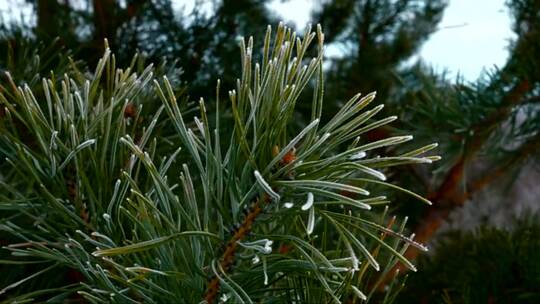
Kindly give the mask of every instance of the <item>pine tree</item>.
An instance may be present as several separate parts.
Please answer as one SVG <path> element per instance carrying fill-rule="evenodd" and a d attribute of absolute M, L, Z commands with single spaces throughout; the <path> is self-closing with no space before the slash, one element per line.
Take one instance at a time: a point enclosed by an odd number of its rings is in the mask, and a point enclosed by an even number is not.
<path fill-rule="evenodd" d="M 130 0 L 124 1 L 110 0 L 70 2 L 55 0 L 33 0 L 35 17 L 38 23 L 33 27 L 26 24 L 13 24 L 9 26 L 18 29 L 26 39 L 35 44 L 56 39 L 63 48 L 71 50 L 75 59 L 82 60 L 90 66 L 95 66 L 103 52 L 103 39 L 107 39 L 111 47 L 117 50 L 116 62 L 124 66 L 129 65 L 132 54 L 136 51 L 149 62 L 159 64 L 164 58 L 169 62 L 175 61 L 183 70 L 182 80 L 190 84 L 189 93 L 194 96 L 211 97 L 213 78 L 221 74 L 223 85 L 235 86 L 235 79 L 229 76 L 241 68 L 236 56 L 238 38 L 249 33 L 263 36 L 265 25 L 277 22 L 277 18 L 271 13 L 266 0 L 245 0 L 195 1 L 195 5 L 191 10 L 182 6 L 173 8 L 174 0 Z M 1 44 L 14 40 L 7 34 L 5 39 Z"/>
<path fill-rule="evenodd" d="M 423 213 L 415 230 L 417 237 L 424 242 L 428 242 L 448 218 L 452 211 L 475 199 L 475 196 L 485 191 L 495 191 L 500 196 L 506 196 L 506 192 L 515 182 L 522 169 L 538 166 L 538 157 L 540 149 L 540 109 L 538 105 L 540 87 L 539 60 L 535 55 L 540 48 L 540 22 L 536 17 L 540 12 L 540 1 L 509 1 L 508 5 L 514 17 L 514 27 L 517 37 L 511 44 L 509 61 L 502 67 L 488 73 L 473 83 L 455 82 L 419 67 L 417 72 L 404 78 L 405 87 L 412 88 L 403 95 L 401 106 L 404 120 L 408 126 L 404 128 L 409 131 L 413 130 L 417 140 L 429 142 L 436 138 L 442 142 L 439 152 L 445 156 L 444 160 L 432 175 L 423 173 L 424 189 L 416 188 L 419 193 L 427 193 L 427 197 L 434 202 L 434 206 Z M 411 250 L 407 255 L 411 260 L 418 253 Z"/>
<path fill-rule="evenodd" d="M 402 0 L 335 0 L 333 1 L 324 1 L 322 7 L 315 11 L 314 18 L 323 25 L 329 39 L 328 43 L 332 43 L 343 53 L 332 58 L 328 69 L 329 91 L 332 95 L 331 99 L 338 101 L 346 100 L 357 91 L 366 92 L 377 91 L 379 103 L 387 103 L 395 90 L 402 88 L 397 76 L 392 76 L 399 74 L 433 32 L 440 21 L 447 1 L 441 0 L 430 1 Z M 340 103 L 329 105 L 336 107 Z"/>
<path fill-rule="evenodd" d="M 380 105 L 364 111 L 374 99 L 375 94 L 355 95 L 327 124 L 320 123 L 324 88 L 322 56 L 324 36 L 319 27 L 316 34 L 308 30 L 300 40 L 290 29 L 280 25 L 273 37 L 269 28 L 266 34 L 260 63 L 253 63 L 253 40 L 241 41 L 242 70 L 235 89 L 228 91 L 230 113 L 223 105 L 219 81 L 215 93 L 216 114 L 211 121 L 203 99 L 194 110 L 199 113 L 192 120 L 185 114 L 192 110 L 175 82 L 170 82 L 167 72 L 149 66 L 139 70 L 136 58 L 126 69 L 117 68 L 115 59 L 108 47 L 93 73 L 84 73 L 73 67 L 62 76 L 43 78 L 40 90 L 17 84 L 6 74 L 9 85 L 1 88 L 0 102 L 4 111 L 0 119 L 1 178 L 0 183 L 0 228 L 3 244 L 0 262 L 3 266 L 0 295 L 11 301 L 59 301 L 177 303 L 217 302 L 303 302 L 356 302 L 360 299 L 372 299 L 382 279 L 398 261 L 415 270 L 414 265 L 402 257 L 409 245 L 425 250 L 424 246 L 405 235 L 405 221 L 388 217 L 386 193 L 397 188 L 425 202 L 429 201 L 409 191 L 384 181 L 386 168 L 402 164 L 430 163 L 439 157 L 423 155 L 436 145 L 429 145 L 393 157 L 370 157 L 381 148 L 411 141 L 411 136 L 397 136 L 371 142 L 361 139 L 359 135 L 394 121 L 394 117 L 370 121 L 381 109 Z M 290 127 L 297 100 L 312 78 L 316 78 L 310 123 L 299 132 L 291 134 Z M 401 283 L 397 282 L 383 296 L 384 302 L 392 302 Z M 317 57 L 306 58 L 310 44 L 317 37 Z"/>
<path fill-rule="evenodd" d="M 445 233 L 433 250 L 436 254 L 432 256 L 424 256 L 418 260 L 420 272 L 409 277 L 405 290 L 400 295 L 400 303 L 516 303 L 527 304 L 538 303 L 540 298 L 540 240 L 536 237 L 540 232 L 540 218 L 531 216 L 514 222 L 512 227 L 497 228 L 491 227 L 482 227 L 475 231 L 453 231 Z"/>

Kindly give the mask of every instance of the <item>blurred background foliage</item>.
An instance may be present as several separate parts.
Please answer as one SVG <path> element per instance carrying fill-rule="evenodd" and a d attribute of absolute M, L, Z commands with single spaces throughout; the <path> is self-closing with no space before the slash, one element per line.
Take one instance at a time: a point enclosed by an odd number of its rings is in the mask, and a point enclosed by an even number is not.
<path fill-rule="evenodd" d="M 464 216 L 470 223 L 455 216 L 472 209 L 480 209 L 494 201 L 508 211 L 508 219 L 523 197 L 511 193 L 533 191 L 538 182 L 527 180 L 538 176 L 540 138 L 540 0 L 510 0 L 506 3 L 512 15 L 515 37 L 509 44 L 509 58 L 506 64 L 487 72 L 474 82 L 449 77 L 420 62 L 411 62 L 424 42 L 436 31 L 448 2 L 441 0 L 329 0 L 317 2 L 312 13 L 313 22 L 322 24 L 328 45 L 340 45 L 341 53 L 326 60 L 325 117 L 330 117 L 355 93 L 377 91 L 377 102 L 386 104 L 385 112 L 399 115 L 400 123 L 366 134 L 370 140 L 384 138 L 391 134 L 414 134 L 417 144 L 439 142 L 438 152 L 444 159 L 435 166 L 406 166 L 388 173 L 389 179 L 428 197 L 434 204 L 429 208 L 420 208 L 404 195 L 393 197 L 393 212 L 411 214 L 412 231 L 419 241 L 434 244 L 430 257 L 422 257 L 418 273 L 410 274 L 404 295 L 414 303 L 418 298 L 449 303 L 508 303 L 508 295 L 525 303 L 538 303 L 538 263 L 540 259 L 537 241 L 530 235 L 538 235 L 538 216 L 513 223 L 489 220 L 489 211 L 480 219 Z M 267 25 L 277 23 L 280 17 L 269 8 L 269 0 L 232 0 L 196 1 L 192 10 L 171 0 L 27 0 L 32 6 L 32 20 L 15 21 L 4 18 L 0 24 L 0 83 L 5 91 L 10 88 L 3 72 L 8 71 L 17 84 L 24 82 L 37 90 L 43 76 L 61 77 L 66 70 L 85 72 L 96 64 L 104 51 L 103 40 L 107 38 L 119 66 L 129 66 L 135 52 L 140 51 L 139 66 L 152 62 L 161 67 L 159 72 L 182 84 L 191 100 L 213 96 L 217 75 L 223 75 L 221 87 L 234 87 L 240 66 L 238 58 L 238 36 L 262 37 Z M 300 127 L 308 121 L 310 113 L 306 110 L 296 113 Z M 479 229 L 475 232 L 447 231 L 455 226 Z M 409 249 L 406 256 L 415 259 L 419 252 Z M 402 152 L 389 150 L 390 155 Z"/>
<path fill-rule="evenodd" d="M 424 256 L 419 259 L 419 265 L 423 275 L 412 275 L 406 284 L 407 288 L 400 296 L 400 303 L 538 303 L 540 299 L 538 288 L 540 284 L 540 261 L 538 252 L 540 248 L 540 241 L 536 236 L 540 231 L 540 222 L 538 217 L 527 217 L 514 221 L 512 229 L 498 229 L 491 227 L 483 227 L 474 232 L 452 231 L 440 236 L 440 242 L 436 247 L 436 254 L 432 256 Z"/>

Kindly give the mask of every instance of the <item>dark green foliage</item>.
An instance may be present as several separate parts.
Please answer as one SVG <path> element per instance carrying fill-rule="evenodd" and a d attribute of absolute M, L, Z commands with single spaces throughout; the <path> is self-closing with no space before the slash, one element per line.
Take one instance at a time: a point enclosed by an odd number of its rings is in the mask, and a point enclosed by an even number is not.
<path fill-rule="evenodd" d="M 3 244 L 0 261 L 3 272 L 10 268 L 10 275 L 1 278 L 0 295 L 10 301 L 77 301 L 83 299 L 92 303 L 197 303 L 204 299 L 213 304 L 221 297 L 229 297 L 233 303 L 339 302 L 374 298 L 377 287 L 398 262 L 416 269 L 403 255 L 408 246 L 426 249 L 404 233 L 406 220 L 389 219 L 385 194 L 391 189 L 398 189 L 429 204 L 424 198 L 383 181 L 386 168 L 405 164 L 430 163 L 439 157 L 423 155 L 432 145 L 389 158 L 368 158 L 364 153 L 412 140 L 410 136 L 389 137 L 378 141 L 358 140 L 357 136 L 395 120 L 386 118 L 369 122 L 382 107 L 368 108 L 375 95 L 356 95 L 326 124 L 319 123 L 323 107 L 323 33 L 307 31 L 299 41 L 292 30 L 280 25 L 274 36 L 268 27 L 259 61 L 253 58 L 253 40 L 240 41 L 241 71 L 236 89 L 229 91 L 230 112 L 221 106 L 219 84 L 215 92 L 218 114 L 210 121 L 203 98 L 196 107 L 199 118 L 190 116 L 183 103 L 182 86 L 168 68 L 147 66 L 140 70 L 141 62 L 135 58 L 127 68 L 118 68 L 109 48 L 92 73 L 72 68 L 61 77 L 42 78 L 41 88 L 15 84 L 7 74 L 10 90 L 2 89 L 0 103 L 5 111 L 0 120 L 0 187 L 0 230 Z M 311 79 L 316 79 L 310 123 L 299 132 L 290 133 L 297 101 Z M 317 36 L 317 57 L 307 58 L 309 46 Z M 392 302 L 400 286 L 385 291 L 386 303 Z M 224 126 L 223 111 L 231 117 L 231 126 Z"/>
<path fill-rule="evenodd" d="M 148 83 L 152 78 L 153 73 L 160 75 L 174 71 L 174 67 L 139 69 L 140 60 L 134 59 L 128 71 L 115 71 L 114 59 L 108 50 L 102 62 L 93 74 L 96 78 L 89 78 L 74 66 L 58 77 L 52 72 L 49 78 L 33 80 L 40 75 L 31 76 L 33 81 L 28 84 L 20 79 L 20 86 L 6 75 L 6 86 L 2 87 L 1 103 L 4 111 L 0 119 L 0 171 L 1 203 L 0 238 L 3 246 L 23 242 L 22 247 L 33 246 L 44 252 L 36 256 L 43 258 L 64 248 L 58 242 L 68 233 L 73 236 L 77 233 L 89 234 L 106 221 L 101 215 L 107 212 L 106 202 L 111 201 L 120 188 L 118 182 L 123 170 L 130 168 L 130 155 L 124 146 L 118 144 L 118 137 L 124 134 L 139 139 L 142 146 L 150 139 L 143 136 L 149 123 L 143 118 L 150 119 L 156 112 L 157 99 Z M 17 259 L 13 262 L 6 261 L 10 252 L 2 248 L 0 272 L 9 274 L 2 277 L 2 297 L 8 289 L 17 294 L 28 293 L 33 299 L 50 298 L 52 294 L 60 299 L 75 299 L 74 293 L 86 275 L 74 266 L 88 261 L 87 256 L 78 262 L 61 254 L 49 260 Z M 8 285 L 44 269 L 49 280 L 39 276 L 21 287 Z M 165 143 L 167 133 L 164 132 L 159 144 L 170 150 Z M 133 115 L 127 115 L 126 108 L 134 106 Z M 155 129 L 161 129 L 162 123 L 151 125 Z M 39 66 L 33 68 L 28 64 L 29 71 L 39 70 Z M 179 88 L 177 77 L 173 77 L 175 86 Z M 142 176 L 140 181 L 142 186 L 146 177 Z M 32 62 L 39 65 L 39 58 Z"/>
<path fill-rule="evenodd" d="M 513 53 L 509 61 L 508 67 L 509 73 L 520 76 L 531 81 L 538 82 L 540 78 L 540 61 L 537 56 L 540 52 L 540 20 L 539 16 L 540 8 L 540 1 L 536 0 L 508 0 L 507 4 L 510 9 L 511 13 L 514 18 L 513 30 L 520 38 L 513 42 L 511 48 Z M 536 90 L 539 89 L 537 83 Z"/>
<path fill-rule="evenodd" d="M 485 227 L 473 232 L 463 232 L 457 231 L 449 232 L 441 237 L 433 250 L 434 256 L 420 258 L 419 262 L 420 272 L 410 275 L 406 285 L 405 291 L 401 294 L 400 303 L 450 303 L 454 304 L 483 303 L 510 303 L 531 304 L 540 302 L 540 238 L 540 221 L 538 216 L 516 221 L 513 228 L 501 229 Z"/>
<path fill-rule="evenodd" d="M 390 87 L 382 94 L 388 97 L 386 107 L 399 115 L 401 124 L 394 128 L 386 127 L 366 135 L 375 138 L 389 134 L 413 134 L 418 141 L 425 144 L 436 141 L 441 144 L 436 150 L 444 157 L 442 162 L 433 167 L 405 167 L 387 174 L 392 181 L 424 194 L 437 203 L 432 210 L 415 210 L 403 195 L 391 198 L 400 202 L 399 209 L 412 217 L 413 225 L 419 223 L 417 231 L 422 230 L 420 222 L 425 222 L 424 226 L 435 227 L 433 219 L 445 219 L 451 210 L 475 198 L 477 194 L 492 189 L 493 183 L 508 190 L 515 183 L 521 169 L 536 164 L 540 153 L 540 97 L 540 79 L 537 72 L 538 56 L 534 55 L 540 46 L 538 17 L 540 1 L 507 1 L 514 18 L 514 29 L 517 35 L 509 46 L 510 54 L 508 62 L 498 69 L 493 69 L 475 81 L 466 81 L 462 79 L 451 79 L 443 73 L 438 73 L 421 63 L 412 66 L 402 65 L 392 77 L 390 71 L 384 72 L 383 80 L 387 84 L 382 84 L 376 89 Z M 372 3 L 368 1 L 332 1 L 327 4 L 326 22 L 342 31 L 347 29 L 350 25 L 336 17 L 338 12 L 351 12 L 354 3 Z M 333 71 L 348 71 L 366 79 L 356 83 L 368 84 L 375 79 L 376 72 L 360 73 L 362 67 L 352 70 L 339 65 L 329 67 L 331 80 Z M 331 95 L 354 83 L 345 83 L 356 76 L 344 77 L 342 86 L 327 88 Z M 379 58 L 393 58 L 381 52 L 366 57 L 366 61 L 375 61 Z M 355 63 L 354 55 L 341 58 L 347 66 Z M 354 40 L 349 43 L 357 48 L 358 43 L 350 35 L 343 38 Z M 426 240 L 431 238 L 436 229 L 432 229 Z M 420 28 L 426 23 L 416 22 Z M 376 7 L 367 12 L 378 12 Z"/>
<path fill-rule="evenodd" d="M 383 0 L 338 0 L 336 1 L 325 1 L 322 7 L 315 15 L 315 19 L 323 25 L 330 42 L 341 48 L 345 52 L 337 58 L 333 58 L 327 76 L 331 84 L 328 88 L 330 98 L 340 101 L 344 100 L 358 90 L 362 92 L 377 91 L 379 101 L 386 103 L 393 90 L 399 85 L 396 78 L 391 76 L 398 72 L 403 64 L 415 54 L 419 48 L 436 29 L 447 2 L 442 0 L 430 1 L 402 0 L 397 1 Z"/>
<path fill-rule="evenodd" d="M 53 71 L 57 75 L 61 75 L 74 68 L 82 68 L 82 63 L 73 61 L 70 51 L 65 49 L 57 38 L 50 43 L 41 42 L 37 43 L 25 36 L 19 31 L 12 31 L 6 30 L 3 37 L 0 40 L 0 83 L 7 90 L 13 89 L 9 84 L 8 78 L 4 73 L 9 72 L 11 77 L 16 84 L 21 84 L 24 80 L 31 88 L 41 83 L 41 77 L 50 76 Z"/>
<path fill-rule="evenodd" d="M 221 295 L 270 303 L 332 301 L 359 302 L 361 289 L 371 301 L 393 302 L 405 279 L 393 280 L 389 292 L 378 294 L 376 288 L 399 260 L 407 264 L 403 256 L 410 241 L 403 223 L 394 223 L 384 204 L 412 216 L 416 227 L 433 225 L 431 212 L 446 215 L 495 181 L 515 182 L 514 174 L 540 156 L 540 67 L 537 56 L 540 52 L 540 0 L 509 0 L 517 37 L 510 45 L 511 55 L 507 64 L 472 83 L 447 78 L 419 64 L 410 67 L 409 62 L 436 27 L 448 1 L 402 0 L 324 0 L 314 15 L 326 28 L 326 40 L 344 52 L 331 59 L 323 76 L 317 48 L 307 48 L 304 55 L 315 59 L 293 62 L 292 34 L 280 26 L 281 42 L 264 47 L 273 55 L 254 52 L 264 40 L 244 41 L 238 37 L 249 33 L 262 38 L 266 25 L 274 21 L 264 0 L 218 1 L 174 14 L 171 0 L 83 1 L 79 3 L 51 0 L 34 0 L 37 26 L 0 26 L 0 190 L 0 243 L 0 263 L 0 289 L 9 300 L 95 301 L 200 302 L 212 278 L 221 278 Z M 480 236 L 453 234 L 430 263 L 426 259 L 424 276 L 413 276 L 413 286 L 432 288 L 438 293 L 428 300 L 471 303 L 486 302 L 492 294 L 502 303 L 538 299 L 522 297 L 534 282 L 537 243 L 515 233 L 485 229 Z M 252 264 L 255 249 L 240 247 L 232 265 L 219 263 L 225 248 L 248 215 L 258 210 L 254 200 L 274 191 L 296 205 L 291 210 L 279 204 L 262 210 L 251 234 L 245 234 L 244 242 L 274 240 L 273 253 L 258 255 L 264 262 Z M 387 126 L 395 117 L 377 119 L 381 106 L 362 110 L 374 97 L 353 95 L 376 90 L 389 113 L 398 113 L 402 122 L 396 128 Z M 427 211 L 410 192 L 390 193 L 387 188 L 397 184 L 428 197 L 437 203 Z M 421 154 L 436 147 L 429 143 L 438 141 L 445 160 L 436 167 L 424 165 L 438 159 Z M 108 38 L 116 57 L 107 52 L 101 74 L 86 68 L 96 66 L 104 51 L 103 38 Z M 218 76 L 230 99 L 218 105 L 215 83 Z M 317 202 L 311 213 L 298 210 L 311 192 Z M 305 163 L 282 168 L 285 156 Z M 285 148 L 297 134 L 296 156 Z M 205 98 L 198 105 L 186 103 L 187 95 Z M 322 127 L 343 107 L 336 125 Z M 373 195 L 367 201 L 356 193 L 365 188 Z M 382 273 L 375 271 L 371 255 L 384 266 Z M 496 262 L 502 276 L 488 277 Z M 350 159 L 351 154 L 359 155 L 374 142 L 364 158 Z M 309 218 L 317 220 L 312 234 L 307 231 Z M 410 139 L 407 134 L 415 135 L 414 144 L 393 145 Z M 356 207 L 366 202 L 373 208 L 369 213 Z M 358 270 L 350 271 L 356 259 L 364 262 Z M 428 145 L 411 154 L 419 142 Z M 409 293 L 411 303 L 417 303 L 417 294 Z M 137 60 L 130 57 L 138 49 L 141 53 Z M 321 108 L 324 76 L 325 104 Z M 396 235 L 378 225 L 389 225 Z M 515 256 L 525 264 L 511 263 Z M 236 50 L 242 42 L 242 57 Z M 495 249 L 508 254 L 493 255 Z M 271 285 L 263 284 L 267 274 Z"/>
<path fill-rule="evenodd" d="M 267 25 L 275 22 L 274 17 L 266 7 L 267 0 L 216 1 L 213 3 L 198 1 L 193 11 L 180 10 L 179 14 L 173 11 L 171 1 L 167 0 L 147 1 L 139 13 L 131 21 L 119 29 L 117 37 L 120 53 L 129 53 L 134 49 L 140 50 L 145 56 L 154 61 L 165 58 L 177 60 L 184 71 L 183 79 L 189 83 L 189 93 L 194 96 L 211 97 L 212 87 L 218 75 L 222 77 L 222 84 L 228 86 L 234 86 L 235 78 L 231 76 L 241 69 L 237 49 L 239 37 L 249 34 L 258 36 L 262 36 Z"/>
<path fill-rule="evenodd" d="M 404 123 L 402 129 L 414 134 L 417 139 L 426 143 L 436 140 L 441 143 L 439 153 L 445 155 L 444 160 L 433 173 L 419 172 L 415 174 L 423 177 L 424 190 L 417 189 L 420 193 L 432 192 L 433 199 L 441 201 L 442 208 L 452 208 L 463 203 L 496 181 L 515 182 L 514 176 L 523 168 L 537 161 L 540 149 L 540 108 L 539 104 L 540 88 L 540 77 L 535 67 L 539 65 L 538 57 L 531 54 L 540 47 L 540 39 L 536 38 L 540 30 L 540 22 L 531 16 L 540 14 L 540 1 L 509 1 L 508 4 L 514 17 L 514 28 L 518 37 L 511 43 L 509 60 L 504 66 L 485 74 L 476 81 L 451 80 L 443 74 L 438 74 L 419 64 L 401 76 L 402 88 L 395 92 L 396 102 L 391 104 L 397 108 Z"/>
<path fill-rule="evenodd" d="M 103 51 L 103 40 L 108 39 L 110 47 L 116 54 L 116 62 L 123 67 L 129 65 L 132 55 L 138 51 L 148 62 L 157 64 L 165 60 L 169 62 L 177 62 L 184 72 L 182 80 L 189 83 L 189 93 L 193 96 L 208 98 L 212 96 L 213 86 L 218 75 L 222 76 L 221 82 L 228 87 L 235 86 L 235 73 L 241 69 L 237 52 L 238 38 L 248 34 L 262 36 L 267 25 L 276 23 L 276 18 L 267 7 L 268 0 L 245 0 L 195 1 L 195 7 L 190 10 L 182 6 L 178 10 L 173 10 L 174 0 L 130 0 L 126 1 L 106 0 L 94 1 L 86 0 L 75 3 L 52 0 L 33 0 L 37 25 L 33 27 L 15 24 L 13 28 L 21 28 L 21 36 L 35 46 L 42 41 L 50 41 L 59 38 L 57 44 L 72 51 L 75 59 L 83 60 L 88 66 L 95 66 Z M 2 39 L 9 40 L 18 38 L 6 34 Z M 4 64 L 0 59 L 0 67 Z M 181 2 L 176 4 L 185 5 Z"/>

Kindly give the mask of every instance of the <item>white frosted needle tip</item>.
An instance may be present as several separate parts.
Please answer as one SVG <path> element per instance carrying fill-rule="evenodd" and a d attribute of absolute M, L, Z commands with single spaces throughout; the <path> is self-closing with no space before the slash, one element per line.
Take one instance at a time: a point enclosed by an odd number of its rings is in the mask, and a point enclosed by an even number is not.
<path fill-rule="evenodd" d="M 301 210 L 305 211 L 310 209 L 313 205 L 314 201 L 314 198 L 313 193 L 309 192 L 307 195 L 307 200 L 305 204 L 303 206 L 302 204 Z"/>
<path fill-rule="evenodd" d="M 356 296 L 360 299 L 364 301 L 368 299 L 367 298 L 366 295 L 362 292 L 356 287 L 355 286 L 351 286 L 352 289 Z"/>
<path fill-rule="evenodd" d="M 365 157 L 366 157 L 366 152 L 362 151 L 361 151 L 357 153 L 356 153 L 352 155 L 351 155 L 349 159 L 352 160 L 356 160 L 361 159 Z"/>
<path fill-rule="evenodd" d="M 309 213 L 307 227 L 307 234 L 310 235 L 313 233 L 315 223 L 314 208 L 312 208 L 314 207 L 310 208 Z"/>

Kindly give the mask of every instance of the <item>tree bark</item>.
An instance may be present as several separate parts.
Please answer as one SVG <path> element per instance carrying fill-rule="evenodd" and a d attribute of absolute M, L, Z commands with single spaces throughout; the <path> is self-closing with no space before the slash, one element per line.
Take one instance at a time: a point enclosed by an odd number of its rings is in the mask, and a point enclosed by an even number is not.
<path fill-rule="evenodd" d="M 429 208 L 420 224 L 414 231 L 416 241 L 422 243 L 428 243 L 447 219 L 452 210 L 464 204 L 468 198 L 475 193 L 485 188 L 509 169 L 509 167 L 503 165 L 500 169 L 496 169 L 492 172 L 488 172 L 484 177 L 472 182 L 467 192 L 465 190 L 464 173 L 468 164 L 475 159 L 492 133 L 501 123 L 505 121 L 510 114 L 513 107 L 523 102 L 524 96 L 530 88 L 530 83 L 526 80 L 522 80 L 504 97 L 501 107 L 490 115 L 481 123 L 472 128 L 475 135 L 465 148 L 464 152 L 449 171 L 441 184 L 436 191 L 427 195 L 427 198 L 433 202 L 433 206 Z M 517 155 L 521 158 L 529 156 L 540 148 L 538 135 L 529 142 L 523 145 Z M 385 279 L 387 283 L 394 275 L 398 268 L 400 275 L 408 270 L 403 264 L 398 263 Z M 408 260 L 413 260 L 417 258 L 420 253 L 416 248 L 409 248 L 404 255 Z M 515 164 L 513 161 L 507 165 Z"/>
<path fill-rule="evenodd" d="M 57 0 L 37 0 L 37 30 L 42 34 L 49 37 L 53 37 L 57 36 L 57 31 L 56 12 L 61 8 Z"/>

